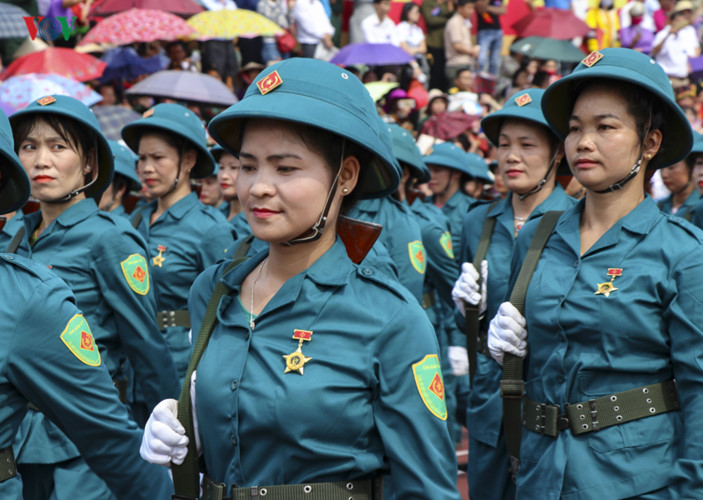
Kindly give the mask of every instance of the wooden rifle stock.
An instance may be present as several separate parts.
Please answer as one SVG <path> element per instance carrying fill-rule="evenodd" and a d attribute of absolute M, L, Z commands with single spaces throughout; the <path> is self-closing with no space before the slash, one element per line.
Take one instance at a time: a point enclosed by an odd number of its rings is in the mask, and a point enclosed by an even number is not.
<path fill-rule="evenodd" d="M 344 244 L 349 258 L 356 264 L 360 264 L 368 253 L 380 235 L 382 230 L 382 225 L 355 219 L 344 216 L 338 218 L 336 230 Z"/>
<path fill-rule="evenodd" d="M 420 200 L 424 201 L 425 197 L 425 195 L 422 191 L 415 189 L 408 189 L 406 194 L 407 202 L 408 200 L 408 205 L 412 205 L 413 204 L 415 200 L 419 198 Z"/>

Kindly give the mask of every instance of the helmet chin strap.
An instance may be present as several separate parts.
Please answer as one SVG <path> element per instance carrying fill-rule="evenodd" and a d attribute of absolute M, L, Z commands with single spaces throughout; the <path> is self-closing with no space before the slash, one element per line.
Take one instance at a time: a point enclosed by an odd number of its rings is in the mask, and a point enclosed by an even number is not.
<path fill-rule="evenodd" d="M 322 236 L 334 198 L 335 192 L 336 194 L 337 184 L 342 168 L 344 157 L 346 143 L 346 139 L 343 139 L 342 150 L 339 167 L 335 177 L 328 193 L 324 208 L 317 222 L 313 225 L 311 229 L 291 240 L 281 243 L 281 245 L 288 246 L 316 241 Z"/>
<path fill-rule="evenodd" d="M 46 200 L 45 203 L 54 204 L 61 204 L 65 203 L 69 201 L 95 184 L 98 178 L 98 166 L 93 171 L 93 176 L 90 183 L 76 190 L 72 191 L 68 193 L 64 196 L 60 198 L 51 200 Z"/>
<path fill-rule="evenodd" d="M 549 176 L 556 163 L 558 151 L 555 152 L 550 161 L 550 165 L 547 171 L 541 181 L 531 190 L 527 192 L 522 194 L 514 193 L 521 201 L 534 194 L 540 191 L 546 183 Z"/>
<path fill-rule="evenodd" d="M 173 182 L 172 186 L 166 193 L 161 196 L 162 198 L 169 195 L 175 191 L 178 186 L 182 169 L 182 163 L 184 151 L 183 142 L 179 146 L 179 157 L 178 168 L 176 177 Z"/>

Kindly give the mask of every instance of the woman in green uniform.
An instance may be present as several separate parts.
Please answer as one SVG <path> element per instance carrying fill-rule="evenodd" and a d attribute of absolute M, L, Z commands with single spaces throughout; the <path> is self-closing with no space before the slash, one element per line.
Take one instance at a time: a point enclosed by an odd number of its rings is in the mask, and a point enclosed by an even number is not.
<path fill-rule="evenodd" d="M 145 414 L 165 395 L 176 393 L 175 369 L 155 321 L 156 304 L 147 263 L 144 241 L 125 219 L 99 210 L 96 201 L 110 182 L 113 171 L 113 155 L 93 113 L 79 101 L 65 96 L 47 96 L 36 101 L 10 117 L 17 154 L 30 179 L 32 194 L 40 203 L 40 211 L 24 216 L 24 223 L 10 245 L 16 252 L 48 267 L 68 284 L 94 332 L 97 346 L 124 403 L 134 404 L 133 389 L 142 394 Z M 27 498 L 47 498 L 50 493 L 56 498 L 111 498 L 107 486 L 90 470 L 73 443 L 39 412 L 30 409 L 21 427 L 15 443 Z"/>
<path fill-rule="evenodd" d="M 119 215 L 129 218 L 130 216 L 127 212 L 123 204 L 124 198 L 131 192 L 140 192 L 142 188 L 141 182 L 136 171 L 136 155 L 125 146 L 115 141 L 109 140 L 108 142 L 114 157 L 114 175 L 112 181 L 100 198 L 99 209 L 110 212 L 114 215 Z"/>
<path fill-rule="evenodd" d="M 122 136 L 127 145 L 139 155 L 137 170 L 149 196 L 154 200 L 133 213 L 132 223 L 146 240 L 156 293 L 158 312 L 158 324 L 164 333 L 180 380 L 184 377 L 192 349 L 189 336 L 190 320 L 186 302 L 189 289 L 199 273 L 225 256 L 225 251 L 234 241 L 233 232 L 225 217 L 215 208 L 200 203 L 195 192 L 191 192 L 190 179 L 208 177 L 215 169 L 214 160 L 206 146 L 206 130 L 197 115 L 179 104 L 157 104 L 145 112 L 143 117 L 123 128 Z"/>
<path fill-rule="evenodd" d="M 693 151 L 684 159 L 671 166 L 661 168 L 661 177 L 664 184 L 671 193 L 668 197 L 658 202 L 659 207 L 663 212 L 676 215 L 685 219 L 691 222 L 696 206 L 700 199 L 700 195 L 693 180 L 693 172 L 695 155 Z M 693 132 L 694 136 L 694 145 L 699 141 L 697 132 Z"/>
<path fill-rule="evenodd" d="M 615 48 L 589 54 L 572 73 L 549 86 L 542 99 L 542 110 L 549 124 L 565 138 L 565 154 L 575 178 L 588 190 L 584 199 L 562 214 L 551 232 L 526 290 L 524 316 L 509 302 L 502 303 L 488 330 L 488 347 L 493 357 L 502 364 L 505 353 L 526 357 L 519 472 L 516 486 L 518 498 L 643 498 L 647 499 L 694 498 L 703 490 L 703 431 L 698 423 L 703 412 L 703 276 L 703 232 L 679 217 L 663 214 L 644 190 L 645 171 L 674 164 L 688 156 L 693 140 L 687 118 L 675 103 L 671 85 L 663 69 L 643 53 Z M 531 221 L 521 229 L 513 257 L 513 277 L 526 253 L 538 221 Z M 517 383 L 503 389 L 506 396 L 513 396 Z"/>
<path fill-rule="evenodd" d="M 150 500 L 167 497 L 171 482 L 164 471 L 138 463 L 138 450 L 142 432 L 129 418 L 127 410 L 119 400 L 107 369 L 94 345 L 92 332 L 66 284 L 45 266 L 16 255 L 4 254 L 0 257 L 0 322 L 4 327 L 0 330 L 0 420 L 0 498 L 7 500 L 23 499 L 22 478 L 17 473 L 12 442 L 30 402 L 70 437 L 92 469 L 103 479 L 118 498 Z M 23 206 L 30 194 L 30 182 L 14 151 L 12 133 L 8 119 L 0 111 L 0 212 L 10 212 Z"/>
<path fill-rule="evenodd" d="M 562 142 L 546 122 L 541 110 L 542 89 L 532 89 L 514 94 L 502 109 L 491 114 L 482 120 L 481 126 L 486 135 L 497 149 L 498 172 L 509 191 L 508 197 L 498 202 L 474 205 L 464 217 L 461 248 L 462 272 L 454 287 L 452 295 L 462 316 L 459 320 L 460 328 L 464 331 L 464 303 L 480 306 L 480 312 L 490 319 L 494 316 L 500 304 L 504 300 L 510 278 L 510 260 L 516 237 L 526 221 L 539 218 L 548 210 L 565 210 L 576 202 L 567 196 L 556 178 L 559 163 L 563 156 Z M 476 367 L 468 399 L 466 420 L 469 431 L 470 457 L 468 471 L 469 494 L 472 499 L 511 499 L 515 497 L 514 483 L 511 478 L 502 427 L 502 409 L 499 389 L 501 374 L 500 366 L 491 359 L 485 348 L 485 334 L 489 320 L 485 320 L 476 325 L 482 333 L 477 339 Z M 483 228 L 487 223 L 494 224 L 485 255 L 481 256 L 481 275 L 472 263 L 480 244 Z"/>
<path fill-rule="evenodd" d="M 154 412 L 145 430 L 141 456 L 156 463 L 179 463 L 186 454 L 202 452 L 207 474 L 203 487 L 237 497 L 265 493 L 267 498 L 358 499 L 380 498 L 374 491 L 383 477 L 389 499 L 457 499 L 455 453 L 445 425 L 444 393 L 434 332 L 419 304 L 404 287 L 368 265 L 353 265 L 335 231 L 339 214 L 358 196 L 381 197 L 397 189 L 398 174 L 389 139 L 366 89 L 351 72 L 315 59 L 292 59 L 272 65 L 251 85 L 243 99 L 210 122 L 210 134 L 227 150 L 239 152 L 241 167 L 236 189 L 254 236 L 269 243 L 268 251 L 260 252 L 222 275 L 228 263 L 210 268 L 194 282 L 189 301 L 195 331 L 199 329 L 215 285 L 220 281 L 232 292 L 214 304 L 217 320 L 192 385 L 197 443 L 189 443 L 174 415 L 175 401 L 164 401 Z"/>

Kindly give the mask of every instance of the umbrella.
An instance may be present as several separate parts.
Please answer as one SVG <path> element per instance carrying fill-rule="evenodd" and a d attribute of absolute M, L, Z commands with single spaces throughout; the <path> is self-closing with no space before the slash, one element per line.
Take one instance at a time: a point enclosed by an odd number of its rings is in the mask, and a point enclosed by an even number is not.
<path fill-rule="evenodd" d="M 158 54 L 148 58 L 141 57 L 132 47 L 120 47 L 107 51 L 100 59 L 107 65 L 100 81 L 121 80 L 123 79 L 129 81 L 134 80 L 140 76 L 146 74 L 151 74 L 164 69 L 168 65 L 168 61 L 164 61 Z"/>
<path fill-rule="evenodd" d="M 221 80 L 206 74 L 188 71 L 164 70 L 149 76 L 126 91 L 126 94 L 168 98 L 178 100 L 226 106 L 236 103 L 237 99 L 229 88 Z"/>
<path fill-rule="evenodd" d="M 389 82 L 377 81 L 375 82 L 371 82 L 364 84 L 374 101 L 375 102 L 379 100 L 391 90 L 399 86 L 399 82 Z"/>
<path fill-rule="evenodd" d="M 574 15 L 571 11 L 553 8 L 542 8 L 534 11 L 518 21 L 513 26 L 519 37 L 538 36 L 566 40 L 581 36 L 585 36 L 591 29 L 580 19 Z"/>
<path fill-rule="evenodd" d="M 91 10 L 91 16 L 103 16 L 115 14 L 134 8 L 159 10 L 185 16 L 189 16 L 204 11 L 203 7 L 193 0 L 103 0 L 96 3 Z"/>
<path fill-rule="evenodd" d="M 455 138 L 473 126 L 476 120 L 480 119 L 480 116 L 467 115 L 462 111 L 455 111 L 451 112 L 442 112 L 432 116 L 423 124 L 421 134 L 426 134 L 446 141 Z"/>
<path fill-rule="evenodd" d="M 0 101 L 4 109 L 8 109 L 13 112 L 25 108 L 31 101 L 50 94 L 68 95 L 79 100 L 88 106 L 91 106 L 102 100 L 102 96 L 83 84 L 59 75 L 45 74 L 25 74 L 11 77 L 0 84 Z"/>
<path fill-rule="evenodd" d="M 0 76 L 0 80 L 5 80 L 10 77 L 22 74 L 34 73 L 57 74 L 74 80 L 83 82 L 97 78 L 103 74 L 106 64 L 98 59 L 88 54 L 81 54 L 72 49 L 67 48 L 49 47 L 44 50 L 25 55 L 17 59 L 7 66 Z"/>
<path fill-rule="evenodd" d="M 148 9 L 133 9 L 106 18 L 88 32 L 78 45 L 80 46 L 92 43 L 110 43 L 118 45 L 124 45 L 136 42 L 149 42 L 157 40 L 173 40 L 189 36 L 195 31 L 185 21 L 176 15 L 161 11 Z"/>
<path fill-rule="evenodd" d="M 141 115 L 133 110 L 122 106 L 112 105 L 108 106 L 95 106 L 91 109 L 98 120 L 102 132 L 107 139 L 117 141 L 121 140 L 121 131 L 124 126 L 141 118 Z"/>
<path fill-rule="evenodd" d="M 585 56 L 584 52 L 575 46 L 569 41 L 535 36 L 521 39 L 512 44 L 510 48 L 511 52 L 525 55 L 533 58 L 545 60 L 554 60 L 573 63 L 582 61 Z"/>
<path fill-rule="evenodd" d="M 690 71 L 690 75 L 689 75 L 691 79 L 696 80 L 703 78 L 703 56 L 693 58 L 689 58 Z"/>
<path fill-rule="evenodd" d="M 215 39 L 254 38 L 260 36 L 271 36 L 284 32 L 283 28 L 264 16 L 253 11 L 242 9 L 232 10 L 206 11 L 189 18 L 187 22 L 196 32 L 191 38 L 200 40 Z"/>
<path fill-rule="evenodd" d="M 346 66 L 357 64 L 366 64 L 371 66 L 384 65 L 403 64 L 410 63 L 414 57 L 400 48 L 390 44 L 356 43 L 358 44 L 350 44 L 342 48 L 330 61 L 335 64 Z"/>
<path fill-rule="evenodd" d="M 17 6 L 4 3 L 0 3 L 0 39 L 5 38 L 25 38 L 29 36 L 28 29 L 23 17 L 29 17 L 28 13 Z"/>

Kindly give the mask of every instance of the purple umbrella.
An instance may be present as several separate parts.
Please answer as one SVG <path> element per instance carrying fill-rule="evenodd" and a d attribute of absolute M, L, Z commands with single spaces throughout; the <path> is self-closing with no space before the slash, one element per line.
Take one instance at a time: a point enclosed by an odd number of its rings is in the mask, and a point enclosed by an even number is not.
<path fill-rule="evenodd" d="M 689 62 L 691 70 L 690 74 L 690 78 L 695 79 L 699 79 L 703 77 L 703 56 L 693 58 L 689 58 Z"/>
<path fill-rule="evenodd" d="M 329 62 L 343 66 L 347 66 L 357 64 L 365 64 L 371 66 L 402 64 L 410 63 L 414 57 L 402 49 L 390 44 L 357 43 L 359 44 L 350 44 L 342 48 Z"/>

